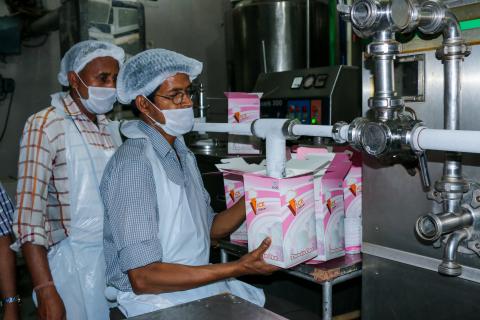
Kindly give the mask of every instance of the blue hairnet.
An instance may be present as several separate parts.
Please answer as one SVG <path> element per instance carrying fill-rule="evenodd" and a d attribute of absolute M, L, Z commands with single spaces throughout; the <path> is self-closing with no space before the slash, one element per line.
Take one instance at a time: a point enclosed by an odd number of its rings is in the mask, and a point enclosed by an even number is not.
<path fill-rule="evenodd" d="M 58 81 L 64 86 L 69 86 L 68 77 L 68 72 L 70 71 L 79 72 L 92 60 L 99 57 L 111 57 L 117 60 L 120 67 L 123 63 L 125 56 L 124 50 L 116 45 L 103 41 L 87 40 L 78 43 L 71 47 L 65 54 L 61 61 L 60 71 L 58 74 Z"/>
<path fill-rule="evenodd" d="M 117 80 L 117 90 L 118 100 L 124 104 L 128 104 L 138 96 L 141 95 L 148 96 L 168 78 L 179 73 L 183 73 L 188 75 L 191 81 L 197 77 L 202 72 L 202 63 L 196 60 L 175 52 L 163 49 L 150 49 L 136 55 L 127 61 L 120 70 Z"/>

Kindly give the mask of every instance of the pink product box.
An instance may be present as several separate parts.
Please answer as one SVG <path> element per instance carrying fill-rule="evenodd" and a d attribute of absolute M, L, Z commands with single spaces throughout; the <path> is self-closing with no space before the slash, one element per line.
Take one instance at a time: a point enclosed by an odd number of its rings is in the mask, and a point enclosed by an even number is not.
<path fill-rule="evenodd" d="M 228 123 L 250 123 L 260 118 L 260 100 L 262 93 L 227 92 L 226 92 L 225 94 L 228 100 Z M 233 135 L 229 135 L 228 142 L 228 154 L 259 154 L 261 147 L 261 140 L 255 137 L 249 136 Z"/>
<path fill-rule="evenodd" d="M 224 181 L 224 185 L 226 204 L 227 209 L 232 207 L 236 203 L 237 203 L 244 194 L 244 189 L 243 176 L 240 174 L 236 174 L 224 172 L 223 175 Z M 230 235 L 230 240 L 240 242 L 246 243 L 248 239 L 247 236 L 247 231 L 246 222 L 243 222 L 241 226 Z"/>
<path fill-rule="evenodd" d="M 247 217 L 248 246 L 250 251 L 255 250 L 265 238 L 270 237 L 272 241 L 271 245 L 264 255 L 265 262 L 284 268 L 288 268 L 309 260 L 315 256 L 317 248 L 315 226 L 313 184 L 313 174 L 304 175 L 282 179 L 278 179 L 252 174 L 245 174 L 244 178 L 246 194 L 245 196 Z"/>
<path fill-rule="evenodd" d="M 298 158 L 315 159 L 321 161 L 321 159 L 329 159 L 329 165 L 316 172 L 314 178 L 315 213 L 316 221 L 317 245 L 317 251 L 318 255 L 308 263 L 315 263 L 327 261 L 345 255 L 345 235 L 344 222 L 345 218 L 344 195 L 343 181 L 351 167 L 351 163 L 347 154 L 340 153 L 336 154 L 312 148 L 299 148 L 297 155 Z"/>
<path fill-rule="evenodd" d="M 222 163 L 215 166 L 223 173 L 226 204 L 227 209 L 232 207 L 244 194 L 243 172 L 257 172 L 265 169 L 265 165 L 248 164 L 241 158 L 230 158 L 221 160 Z M 230 235 L 230 240 L 233 241 L 245 243 L 248 241 L 246 220 L 241 226 Z"/>
<path fill-rule="evenodd" d="M 351 158 L 352 162 L 352 166 L 345 179 L 343 184 L 344 190 L 345 212 L 345 249 L 347 254 L 355 254 L 361 252 L 362 234 L 362 159 L 360 153 L 354 152 Z"/>

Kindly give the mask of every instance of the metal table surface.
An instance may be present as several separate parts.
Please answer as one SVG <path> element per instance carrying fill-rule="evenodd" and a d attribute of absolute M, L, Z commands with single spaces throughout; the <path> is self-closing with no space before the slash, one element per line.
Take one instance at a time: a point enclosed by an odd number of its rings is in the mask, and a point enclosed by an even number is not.
<path fill-rule="evenodd" d="M 168 308 L 128 319 L 141 320 L 187 320 L 191 319 L 200 320 L 206 319 L 211 320 L 243 320 L 247 319 L 264 320 L 285 320 L 287 319 L 270 311 L 231 294 L 225 293 Z"/>
<path fill-rule="evenodd" d="M 282 269 L 281 271 L 302 279 L 316 283 L 322 286 L 323 320 L 328 320 L 332 319 L 332 286 L 336 284 L 344 282 L 357 277 L 361 276 L 362 259 L 361 254 L 354 254 L 330 260 L 326 262 L 317 264 L 301 264 L 289 269 Z M 227 240 L 220 240 L 218 244 L 221 250 L 221 259 L 223 263 L 228 262 L 228 254 L 240 257 L 244 255 L 248 252 L 247 244 L 242 243 L 232 242 Z"/>

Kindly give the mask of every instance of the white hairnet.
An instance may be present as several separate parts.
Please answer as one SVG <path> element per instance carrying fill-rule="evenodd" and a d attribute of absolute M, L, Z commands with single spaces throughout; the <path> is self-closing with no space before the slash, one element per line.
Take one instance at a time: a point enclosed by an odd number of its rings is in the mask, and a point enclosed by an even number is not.
<path fill-rule="evenodd" d="M 179 73 L 183 73 L 188 75 L 191 81 L 197 77 L 202 72 L 202 63 L 196 60 L 175 52 L 163 49 L 150 49 L 134 56 L 125 63 L 120 70 L 117 80 L 117 90 L 118 100 L 124 104 L 128 104 L 138 96 L 141 95 L 148 96 L 168 78 Z"/>
<path fill-rule="evenodd" d="M 99 57 L 111 57 L 117 60 L 120 67 L 123 63 L 125 56 L 124 50 L 116 45 L 103 41 L 87 40 L 78 43 L 71 47 L 65 54 L 61 61 L 60 71 L 58 74 L 58 81 L 64 86 L 68 86 L 69 84 L 67 75 L 69 71 L 79 72 L 92 60 Z"/>

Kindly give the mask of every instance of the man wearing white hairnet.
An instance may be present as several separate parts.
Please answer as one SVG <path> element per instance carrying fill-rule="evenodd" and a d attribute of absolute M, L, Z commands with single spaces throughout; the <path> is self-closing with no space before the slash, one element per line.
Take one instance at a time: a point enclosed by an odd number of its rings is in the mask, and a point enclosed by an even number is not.
<path fill-rule="evenodd" d="M 192 80 L 200 74 L 203 66 L 200 62 L 171 51 L 160 49 L 152 49 L 139 54 L 126 62 L 120 71 L 117 86 L 119 101 L 126 104 L 131 103 L 140 114 L 140 121 L 133 121 L 122 127 L 122 134 L 128 138 L 111 159 L 105 171 L 101 184 L 101 192 L 105 208 L 104 241 L 107 270 L 106 274 L 109 298 L 116 299 L 122 312 L 129 317 L 225 292 L 229 292 L 262 306 L 266 298 L 261 290 L 232 278 L 248 274 L 269 274 L 278 268 L 264 263 L 263 254 L 270 246 L 270 239 L 266 239 L 258 249 L 235 262 L 209 265 L 210 238 L 218 239 L 226 236 L 238 227 L 245 218 L 244 200 L 225 212 L 214 215 L 208 194 L 204 187 L 194 156 L 184 143 L 182 136 L 193 128 L 194 119 L 189 90 Z"/>
<path fill-rule="evenodd" d="M 109 43 L 97 41 L 84 41 L 73 46 L 62 59 L 58 79 L 61 85 L 69 87 L 69 91 L 56 93 L 51 96 L 51 106 L 34 114 L 27 120 L 21 141 L 17 193 L 17 208 L 14 219 L 14 231 L 18 240 L 11 248 L 21 248 L 30 271 L 40 319 L 108 319 L 109 313 L 108 305 L 104 296 L 105 284 L 105 264 L 103 252 L 103 218 L 104 210 L 99 191 L 99 185 L 105 166 L 121 141 L 117 126 L 103 115 L 111 110 L 116 99 L 116 77 L 124 59 L 123 49 Z"/>

